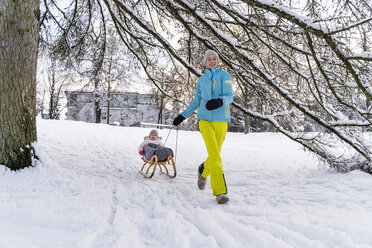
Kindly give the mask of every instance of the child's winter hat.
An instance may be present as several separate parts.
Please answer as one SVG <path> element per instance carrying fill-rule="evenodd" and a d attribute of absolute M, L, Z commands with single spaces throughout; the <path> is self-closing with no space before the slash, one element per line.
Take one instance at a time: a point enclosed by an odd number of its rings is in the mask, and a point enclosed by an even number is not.
<path fill-rule="evenodd" d="M 149 136 L 154 135 L 158 136 L 158 131 L 154 129 L 152 131 L 151 129 Z"/>
<path fill-rule="evenodd" d="M 203 61 L 204 63 L 204 65 L 206 65 L 207 59 L 208 56 L 213 54 L 216 55 L 218 62 L 219 60 L 219 56 L 216 51 L 212 50 L 207 50 L 205 53 Z"/>

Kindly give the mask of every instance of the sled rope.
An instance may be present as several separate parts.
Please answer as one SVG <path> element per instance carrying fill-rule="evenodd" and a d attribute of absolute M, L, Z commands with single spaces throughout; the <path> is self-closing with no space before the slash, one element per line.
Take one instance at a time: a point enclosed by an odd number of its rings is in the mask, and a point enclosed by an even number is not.
<path fill-rule="evenodd" d="M 176 128 L 176 140 L 175 149 L 174 160 L 176 164 L 177 145 L 178 147 L 178 125 Z M 172 130 L 172 129 L 171 127 L 166 138 L 165 143 L 164 141 L 164 146 L 165 146 L 168 139 Z"/>
<path fill-rule="evenodd" d="M 176 133 L 176 138 L 175 153 L 174 160 L 176 164 L 176 156 L 177 152 L 178 138 L 178 128 L 177 126 Z"/>
<path fill-rule="evenodd" d="M 172 128 L 171 127 L 168 133 L 167 137 L 164 143 L 164 147 L 166 143 L 171 132 Z"/>

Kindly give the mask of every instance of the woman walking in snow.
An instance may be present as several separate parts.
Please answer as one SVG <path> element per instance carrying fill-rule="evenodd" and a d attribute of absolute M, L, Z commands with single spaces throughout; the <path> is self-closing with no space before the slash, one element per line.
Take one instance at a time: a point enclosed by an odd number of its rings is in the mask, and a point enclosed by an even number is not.
<path fill-rule="evenodd" d="M 199 122 L 199 128 L 206 146 L 208 154 L 208 158 L 198 167 L 198 186 L 201 190 L 205 189 L 207 176 L 210 176 L 210 183 L 214 196 L 216 196 L 216 200 L 219 204 L 223 204 L 229 201 L 226 184 L 222 167 L 222 160 L 220 155 L 222 146 L 227 130 L 230 117 L 230 111 L 229 106 L 233 101 L 232 78 L 229 73 L 223 70 L 219 66 L 219 56 L 214 50 L 207 50 L 205 54 L 203 62 L 206 67 L 205 73 L 198 79 L 194 98 L 191 104 L 179 115 L 174 119 L 173 123 L 176 127 L 186 118 L 188 118 L 194 111 L 198 109 L 197 118 Z"/>

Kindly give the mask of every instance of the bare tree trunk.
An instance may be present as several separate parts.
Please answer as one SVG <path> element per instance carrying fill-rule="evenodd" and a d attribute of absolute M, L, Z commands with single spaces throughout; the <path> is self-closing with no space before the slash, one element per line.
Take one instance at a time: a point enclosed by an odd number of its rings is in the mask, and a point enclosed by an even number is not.
<path fill-rule="evenodd" d="M 107 124 L 110 124 L 110 112 L 111 96 L 111 83 L 109 80 L 108 85 L 107 100 L 107 113 L 106 117 L 107 121 Z"/>
<path fill-rule="evenodd" d="M 162 124 L 163 122 L 163 110 L 164 106 L 162 105 L 164 105 L 163 100 L 164 102 L 163 97 L 161 94 L 160 99 L 161 97 L 160 102 L 160 106 L 158 116 L 158 124 Z"/>
<path fill-rule="evenodd" d="M 101 96 L 98 93 L 98 85 L 99 83 L 96 79 L 95 83 L 94 98 L 94 102 L 95 118 L 95 123 L 101 123 L 101 113 L 100 100 Z"/>
<path fill-rule="evenodd" d="M 44 118 L 43 113 L 44 115 L 44 108 L 45 96 L 45 92 L 46 92 L 44 88 L 42 98 L 40 111 L 41 113 L 42 118 Z"/>
<path fill-rule="evenodd" d="M 97 123 L 101 123 L 101 115 L 100 100 L 97 100 L 98 97 L 96 95 L 95 100 L 96 98 L 95 103 L 95 118 L 96 116 L 95 121 Z"/>
<path fill-rule="evenodd" d="M 39 30 L 38 20 L 39 16 L 39 0 L 25 0 L 21 1 L 3 0 L 0 5 L 0 114 L 0 163 L 8 167 L 13 170 L 21 169 L 32 165 L 32 158 L 34 155 L 32 143 L 37 140 L 36 127 L 36 73 L 38 46 Z"/>
<path fill-rule="evenodd" d="M 366 100 L 366 109 L 370 111 L 371 107 L 371 100 L 367 99 Z M 372 119 L 372 115 L 371 114 L 367 114 L 367 118 Z M 367 130 L 367 131 L 372 132 L 372 127 L 368 127 Z"/>
<path fill-rule="evenodd" d="M 49 110 L 49 119 L 56 119 L 54 117 L 55 109 L 54 111 L 55 101 L 54 103 L 55 97 L 55 69 L 53 65 L 52 69 L 51 82 L 50 93 Z"/>
<path fill-rule="evenodd" d="M 244 134 L 246 134 L 250 132 L 250 122 L 249 115 L 245 114 L 244 115 Z"/>
<path fill-rule="evenodd" d="M 112 56 L 110 56 L 110 59 L 108 68 L 108 72 L 109 78 L 107 82 L 107 112 L 106 116 L 107 124 L 110 124 L 110 113 L 111 95 L 111 78 L 112 60 Z"/>

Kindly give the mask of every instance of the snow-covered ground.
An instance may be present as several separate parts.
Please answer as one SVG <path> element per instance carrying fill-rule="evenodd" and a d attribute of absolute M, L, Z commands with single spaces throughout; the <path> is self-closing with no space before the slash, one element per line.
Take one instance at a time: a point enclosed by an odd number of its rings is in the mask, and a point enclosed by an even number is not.
<path fill-rule="evenodd" d="M 38 137 L 37 150 L 41 163 L 35 167 L 13 172 L 0 167 L 0 248 L 42 248 L 75 247 L 81 248 L 144 247 L 300 247 L 372 247 L 372 177 L 365 173 L 357 171 L 346 174 L 340 174 L 319 167 L 316 159 L 296 144 L 279 134 L 244 134 L 228 133 L 222 151 L 225 173 L 230 199 L 228 205 L 217 205 L 208 186 L 203 192 L 196 187 L 197 167 L 207 156 L 200 132 L 179 131 L 176 159 L 178 174 L 174 180 L 158 173 L 151 179 L 144 179 L 138 172 L 142 164 L 137 151 L 137 146 L 150 129 L 140 128 L 127 128 L 68 121 L 49 121 L 38 119 Z M 172 130 L 166 145 L 175 149 L 177 131 Z M 167 129 L 158 131 L 164 140 L 168 133 Z"/>

